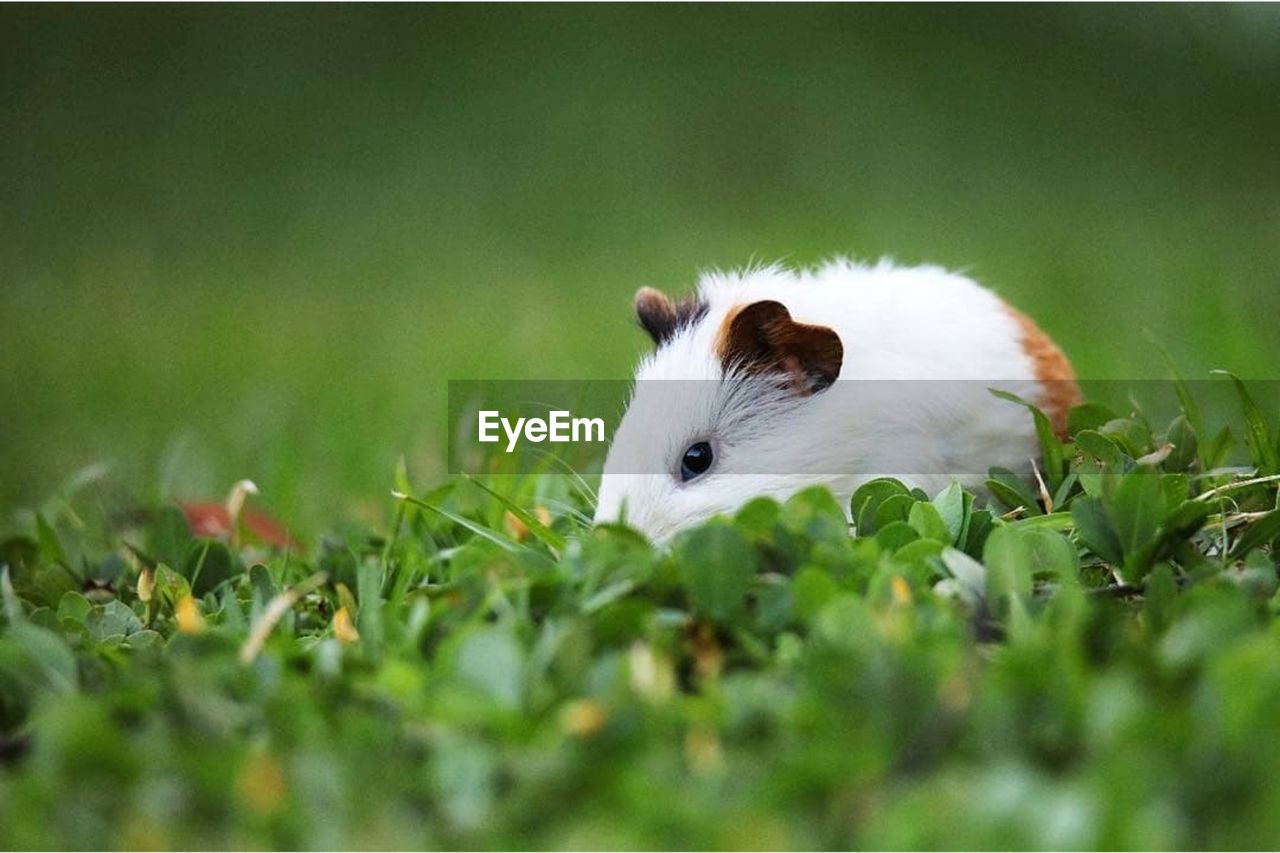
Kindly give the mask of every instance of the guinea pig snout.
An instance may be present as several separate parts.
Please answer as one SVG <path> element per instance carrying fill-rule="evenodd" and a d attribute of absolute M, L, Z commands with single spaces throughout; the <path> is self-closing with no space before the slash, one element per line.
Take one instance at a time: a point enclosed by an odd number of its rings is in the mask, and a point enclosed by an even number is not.
<path fill-rule="evenodd" d="M 619 474 L 602 476 L 594 519 L 594 524 L 611 523 L 622 523 L 644 534 L 654 542 L 659 542 L 670 536 L 676 526 L 664 510 L 667 501 L 658 493 L 664 478 L 654 475 L 638 475 Z"/>
<path fill-rule="evenodd" d="M 594 520 L 595 524 L 624 522 L 634 527 L 639 517 L 648 514 L 643 512 L 640 491 L 633 482 L 638 475 L 605 475 L 601 480 Z"/>
<path fill-rule="evenodd" d="M 621 501 L 617 489 L 611 487 L 610 478 L 605 477 L 602 481 L 598 494 L 597 503 L 593 520 L 593 524 L 599 524 L 620 521 Z"/>

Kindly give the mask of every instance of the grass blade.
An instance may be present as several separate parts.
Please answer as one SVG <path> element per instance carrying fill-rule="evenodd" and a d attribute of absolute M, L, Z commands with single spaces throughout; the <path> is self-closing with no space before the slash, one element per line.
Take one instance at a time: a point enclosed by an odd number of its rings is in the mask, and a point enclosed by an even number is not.
<path fill-rule="evenodd" d="M 1271 438 L 1261 410 L 1251 396 L 1242 380 L 1226 370 L 1216 370 L 1212 373 L 1227 376 L 1234 384 L 1243 408 L 1246 430 L 1245 439 L 1252 459 L 1262 474 L 1271 474 L 1280 473 L 1280 452 Z"/>
<path fill-rule="evenodd" d="M 471 475 L 463 474 L 466 480 L 476 486 L 496 500 L 526 526 L 532 534 L 558 554 L 564 547 L 566 543 L 564 537 L 541 522 L 532 514 L 514 502 Z"/>
<path fill-rule="evenodd" d="M 529 548 L 477 523 L 457 514 L 397 491 L 393 491 L 392 496 L 398 500 L 409 502 L 415 506 L 440 515 L 452 522 L 470 531 L 474 534 L 510 552 L 531 551 Z"/>

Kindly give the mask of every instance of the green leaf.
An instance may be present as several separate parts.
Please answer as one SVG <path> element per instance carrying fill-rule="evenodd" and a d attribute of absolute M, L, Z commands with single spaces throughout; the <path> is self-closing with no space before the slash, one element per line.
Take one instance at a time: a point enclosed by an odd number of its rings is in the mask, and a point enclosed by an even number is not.
<path fill-rule="evenodd" d="M 164 564 L 159 564 L 156 569 L 155 584 L 153 595 L 163 602 L 171 609 L 183 598 L 191 594 L 191 588 L 187 579 Z"/>
<path fill-rule="evenodd" d="M 10 570 L 10 582 L 14 593 L 29 603 L 50 607 L 55 607 L 65 592 L 79 589 L 83 580 L 61 563 L 44 561 L 37 552 L 33 554 L 19 554 L 17 561 L 8 563 Z M 5 566 L 0 563 L 0 570 Z"/>
<path fill-rule="evenodd" d="M 7 564 L 15 573 L 19 571 L 34 568 L 39 558 L 40 547 L 37 541 L 26 536 L 20 535 L 13 535 L 0 540 L 0 564 Z"/>
<path fill-rule="evenodd" d="M 1216 374 L 1227 376 L 1234 384 L 1243 409 L 1245 421 L 1245 439 L 1250 455 L 1260 474 L 1267 475 L 1280 472 L 1280 452 L 1270 435 L 1262 413 L 1242 381 L 1233 374 L 1224 370 L 1214 370 Z"/>
<path fill-rule="evenodd" d="M 1023 406 L 1031 412 L 1041 451 L 1043 466 L 1043 473 L 1048 487 L 1051 492 L 1058 488 L 1065 474 L 1065 455 L 1062 443 L 1057 437 L 1051 421 L 1040 408 L 1010 392 L 993 388 L 989 391 L 997 397 Z"/>
<path fill-rule="evenodd" d="M 791 578 L 762 577 L 753 585 L 755 604 L 754 613 L 755 625 L 760 630 L 769 634 L 774 634 L 791 624 L 795 613 Z M 762 662 L 768 659 L 769 655 L 767 648 L 759 658 Z M 744 634 L 738 634 L 741 639 Z"/>
<path fill-rule="evenodd" d="M 838 590 L 836 582 L 827 572 L 814 568 L 802 568 L 795 576 L 792 585 L 792 600 L 796 615 L 802 622 L 809 623 L 823 607 L 836 597 Z"/>
<path fill-rule="evenodd" d="M 918 539 L 898 549 L 893 555 L 894 561 L 901 564 L 913 565 L 924 568 L 931 565 L 930 558 L 938 557 L 946 547 L 943 543 L 930 539 Z"/>
<path fill-rule="evenodd" d="M 936 507 L 932 503 L 924 502 L 916 502 L 912 507 L 908 517 L 908 523 L 925 539 L 932 539 L 950 545 L 953 541 L 953 534 Z"/>
<path fill-rule="evenodd" d="M 1250 523 L 1231 549 L 1230 556 L 1234 559 L 1239 559 L 1254 549 L 1275 541 L 1280 535 L 1280 509 L 1276 509 Z"/>
<path fill-rule="evenodd" d="M 10 626 L 0 638 L 0 683 L 4 682 L 4 670 L 11 666 L 21 670 L 20 676 L 34 680 L 38 689 L 59 693 L 72 692 L 78 688 L 79 674 L 75 656 L 62 638 L 53 632 L 30 623 L 21 623 Z"/>
<path fill-rule="evenodd" d="M 809 487 L 794 494 L 782 505 L 779 519 L 784 528 L 810 543 L 835 543 L 839 546 L 847 545 L 849 537 L 849 522 L 844 510 L 827 489 L 816 487 Z"/>
<path fill-rule="evenodd" d="M 405 456 L 402 454 L 397 460 L 393 475 L 393 483 L 397 491 L 403 494 L 412 494 L 413 490 L 410 483 Z"/>
<path fill-rule="evenodd" d="M 987 571 L 983 565 L 967 555 L 953 548 L 944 548 L 941 554 L 942 563 L 950 575 L 953 584 L 946 588 L 955 592 L 964 601 L 974 603 L 982 599 L 987 589 Z"/>
<path fill-rule="evenodd" d="M 58 621 L 65 625 L 69 623 L 73 626 L 83 626 L 93 608 L 93 604 L 79 592 L 73 591 L 67 591 L 60 600 L 57 610 Z"/>
<path fill-rule="evenodd" d="M 155 631 L 148 629 L 144 629 L 128 635 L 127 642 L 128 647 L 134 649 L 155 648 L 159 648 L 163 646 L 163 639 L 162 635 Z"/>
<path fill-rule="evenodd" d="M 57 534 L 41 513 L 36 513 L 37 539 L 40 551 L 45 560 L 57 563 L 69 569 L 65 552 Z"/>
<path fill-rule="evenodd" d="M 933 498 L 932 504 L 938 511 L 939 515 L 950 533 L 950 542 L 959 542 L 967 519 L 965 496 L 962 488 L 958 482 L 953 480 L 949 486 Z"/>
<path fill-rule="evenodd" d="M 1235 445 L 1235 439 L 1229 426 L 1224 426 L 1211 440 L 1204 448 L 1202 459 L 1203 468 L 1207 471 L 1217 469 L 1223 465 Z"/>
<path fill-rule="evenodd" d="M 674 551 L 693 605 L 699 613 L 714 621 L 727 622 L 741 615 L 745 608 L 745 597 L 752 579 L 756 573 L 756 553 L 741 532 L 726 522 L 714 521 L 691 530 L 677 541 Z"/>
<path fill-rule="evenodd" d="M 1020 527 L 1030 558 L 1030 570 L 1033 577 L 1046 577 L 1055 579 L 1062 583 L 1074 585 L 1079 583 L 1080 560 L 1077 551 L 1068 538 L 1044 526 L 1038 527 Z"/>
<path fill-rule="evenodd" d="M 1032 588 L 1031 555 L 1027 539 L 1021 530 L 1007 524 L 997 525 L 988 538 L 983 553 L 983 562 L 986 566 L 986 594 L 991 601 L 998 602 L 1012 595 L 1029 596 Z"/>
<path fill-rule="evenodd" d="M 384 636 L 382 587 L 383 581 L 383 573 L 380 561 L 369 555 L 358 564 L 356 593 L 359 605 L 357 620 L 357 628 L 364 645 L 376 654 L 381 650 Z"/>
<path fill-rule="evenodd" d="M 464 474 L 466 480 L 476 486 L 496 500 L 507 510 L 527 527 L 530 533 L 550 548 L 557 552 L 563 551 L 565 545 L 565 540 L 563 536 L 546 526 L 532 514 L 505 496 L 496 491 L 478 479 Z"/>
<path fill-rule="evenodd" d="M 182 566 L 182 574 L 189 580 L 194 596 L 200 597 L 212 591 L 222 583 L 242 572 L 240 561 L 225 544 L 219 541 L 210 539 L 194 539 L 189 542 Z"/>
<path fill-rule="evenodd" d="M 1078 447 L 1103 464 L 1110 474 L 1119 474 L 1124 472 L 1126 465 L 1126 453 L 1118 443 L 1111 438 L 1096 431 L 1086 430 L 1076 435 L 1075 440 Z"/>
<path fill-rule="evenodd" d="M 278 588 L 267 567 L 261 563 L 252 565 L 249 572 L 251 588 L 260 599 L 261 603 L 266 604 L 279 592 Z"/>
<path fill-rule="evenodd" d="M 1030 515 L 1039 515 L 1044 514 L 1038 498 L 1032 490 L 1028 481 L 1014 472 L 1002 467 L 992 467 L 988 473 L 988 478 L 985 484 L 987 489 L 1011 511 L 1021 506 Z"/>
<path fill-rule="evenodd" d="M 1177 473 L 1169 473 L 1158 478 L 1163 501 L 1165 515 L 1171 513 L 1188 500 L 1190 491 L 1190 482 L 1187 474 Z"/>
<path fill-rule="evenodd" d="M 461 642 L 454 660 L 455 674 L 505 707 L 514 709 L 523 703 L 525 656 L 509 625 L 495 625 L 474 630 Z M 362 611 L 373 608 L 361 607 Z"/>
<path fill-rule="evenodd" d="M 1165 347 L 1156 338 L 1149 330 L 1147 336 L 1165 361 L 1173 378 L 1176 393 L 1183 413 L 1193 434 L 1193 438 L 1204 434 L 1204 424 L 1196 401 L 1187 383 L 1182 376 L 1173 357 Z"/>
<path fill-rule="evenodd" d="M 143 629 L 141 621 L 128 606 L 117 600 L 93 609 L 82 622 L 92 638 L 100 642 L 114 636 L 127 636 Z"/>
<path fill-rule="evenodd" d="M 1208 504 L 1200 501 L 1189 500 L 1184 502 L 1168 513 L 1161 523 L 1162 533 L 1162 538 L 1167 541 L 1180 538 L 1188 538 L 1202 527 L 1206 519 L 1212 511 L 1212 507 Z"/>
<path fill-rule="evenodd" d="M 985 543 L 986 539 L 996 523 L 995 516 L 988 510 L 984 509 L 970 512 L 968 519 L 968 525 L 963 535 L 963 540 L 960 544 L 960 549 L 971 556 L 976 556 L 980 555 Z"/>
<path fill-rule="evenodd" d="M 1186 415 L 1178 415 L 1171 423 L 1166 433 L 1166 441 L 1175 447 L 1164 463 L 1165 470 L 1180 472 L 1186 471 L 1194 464 L 1198 457 L 1199 446 L 1197 436 Z"/>
<path fill-rule="evenodd" d="M 1144 597 L 1143 608 L 1145 616 L 1145 627 L 1154 635 L 1158 635 L 1164 631 L 1172 619 L 1175 600 L 1178 592 L 1176 582 L 1168 564 L 1159 564 L 1147 577 L 1144 586 Z"/>
<path fill-rule="evenodd" d="M 1027 505 L 1021 494 L 1004 483 L 996 480 L 989 479 L 984 482 L 984 487 L 999 504 L 1001 508 L 1007 511 L 1012 511 L 1021 508 L 1026 509 Z"/>
<path fill-rule="evenodd" d="M 1261 601 L 1271 598 L 1280 586 L 1280 578 L 1277 574 L 1277 565 L 1272 557 L 1260 550 L 1254 550 L 1247 555 L 1242 564 L 1234 570 L 1225 573 L 1225 577 L 1252 598 Z"/>
<path fill-rule="evenodd" d="M 25 611 L 22 603 L 19 599 L 12 582 L 10 568 L 7 563 L 0 563 L 0 603 L 5 620 L 9 624 L 16 624 L 25 620 Z M 0 625 L 6 624 L 0 621 Z"/>
<path fill-rule="evenodd" d="M 1083 431 L 1096 429 L 1107 422 L 1116 418 L 1116 414 L 1109 408 L 1101 404 L 1093 402 L 1086 402 L 1072 408 L 1068 415 L 1069 433 L 1074 436 Z"/>
<path fill-rule="evenodd" d="M 854 493 L 850 501 L 851 517 L 859 536 L 868 536 L 874 534 L 876 528 L 875 515 L 881 504 L 895 496 L 909 496 L 909 492 L 903 484 L 891 478 L 878 478 L 869 481 L 858 488 Z"/>
<path fill-rule="evenodd" d="M 869 529 L 876 531 L 888 525 L 899 522 L 906 522 L 912 507 L 916 502 L 915 498 L 906 494 L 892 495 L 881 503 L 874 513 L 873 526 Z"/>
<path fill-rule="evenodd" d="M 395 497 L 420 508 L 427 510 L 440 516 L 507 551 L 513 552 L 528 551 L 528 547 L 484 526 L 464 517 L 409 495 L 396 492 Z"/>
<path fill-rule="evenodd" d="M 1098 433 L 1118 446 L 1126 456 L 1136 459 L 1150 451 L 1153 440 L 1149 430 L 1138 420 L 1130 418 L 1118 418 L 1103 425 L 1098 429 Z"/>
<path fill-rule="evenodd" d="M 888 553 L 893 553 L 902 547 L 921 538 L 916 529 L 906 522 L 895 521 L 879 529 L 874 537 L 877 543 Z"/>
<path fill-rule="evenodd" d="M 151 559 L 172 566 L 181 566 L 193 540 L 190 528 L 185 515 L 179 507 L 167 504 L 157 510 L 146 531 L 146 549 Z"/>
<path fill-rule="evenodd" d="M 1076 523 L 1070 511 L 1061 511 L 1046 515 L 1034 516 L 1016 520 L 1009 523 L 1021 528 L 1042 527 L 1050 530 L 1066 532 L 1075 527 Z"/>
<path fill-rule="evenodd" d="M 1165 496 L 1158 476 L 1147 470 L 1136 469 L 1123 477 L 1117 486 L 1110 504 L 1112 522 L 1122 551 L 1126 556 L 1136 553 L 1155 539 L 1161 521 L 1166 514 Z"/>
<path fill-rule="evenodd" d="M 1053 506 L 1055 510 L 1059 510 L 1063 508 L 1067 505 L 1073 489 L 1077 483 L 1079 478 L 1079 472 L 1072 470 L 1067 476 L 1057 490 L 1052 496 Z"/>
<path fill-rule="evenodd" d="M 1081 539 L 1091 551 L 1105 561 L 1114 565 L 1121 565 L 1123 558 L 1123 552 L 1120 540 L 1100 499 L 1089 497 L 1083 497 L 1075 500 L 1072 505 L 1071 514 Z"/>

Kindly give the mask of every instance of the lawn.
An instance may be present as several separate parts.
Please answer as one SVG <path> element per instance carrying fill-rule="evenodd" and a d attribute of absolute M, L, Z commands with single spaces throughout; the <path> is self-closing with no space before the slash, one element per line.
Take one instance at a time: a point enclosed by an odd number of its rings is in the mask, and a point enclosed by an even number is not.
<path fill-rule="evenodd" d="M 0 847 L 1274 847 L 1280 837 L 1276 604 L 1277 343 L 1280 255 L 1280 16 L 1267 7 L 196 7 L 30 7 L 0 11 L 0 188 L 0 564 Z M 625 529 L 590 530 L 591 473 L 472 481 L 446 472 L 449 379 L 624 379 L 647 343 L 628 312 L 640 284 L 682 293 L 701 269 L 778 259 L 801 265 L 838 253 L 962 267 L 1035 317 L 1068 350 L 1097 405 L 1078 411 L 1071 441 L 1047 445 L 1045 496 L 995 474 L 995 504 L 881 483 L 854 498 L 855 536 L 828 495 L 808 492 L 781 506 L 759 502 L 657 551 Z M 193 532 L 177 502 L 220 501 L 244 477 L 258 484 L 241 524 Z M 292 541 L 274 546 L 249 529 L 259 511 L 281 520 Z M 1139 406 L 1144 389 L 1165 399 L 1159 412 Z M 1249 379 L 1246 398 L 1218 368 Z"/>
<path fill-rule="evenodd" d="M 1016 848 L 1268 849 L 1280 836 L 1280 668 L 1280 576 L 1280 440 L 1241 383 L 1236 417 L 1245 466 L 1227 466 L 1232 446 L 1203 432 L 1197 401 L 1181 386 L 1188 408 L 1165 427 L 1091 403 L 1074 410 L 1071 442 L 1044 432 L 1042 490 L 993 469 L 986 506 L 955 485 L 931 497 L 884 478 L 860 488 L 847 511 L 817 488 L 780 504 L 758 498 L 734 516 L 692 528 L 658 551 L 626 527 L 589 527 L 590 487 L 563 474 L 461 481 L 422 490 L 399 469 L 385 529 L 347 528 L 305 548 L 278 539 L 233 493 L 222 530 L 166 504 L 132 508 L 93 499 L 92 483 L 42 507 L 29 534 L 4 539 L 0 583 L 0 824 L 5 848 Z"/>
<path fill-rule="evenodd" d="M 629 316 L 630 295 L 642 284 L 686 292 L 700 269 L 778 259 L 807 264 L 838 252 L 964 267 L 1035 316 L 1067 349 L 1086 378 L 1168 378 L 1142 332 L 1151 329 L 1194 380 L 1222 367 L 1247 377 L 1273 378 L 1280 349 L 1268 318 L 1280 315 L 1280 180 L 1278 17 L 1266 8 L 1214 9 L 894 8 L 284 9 L 195 8 L 5 9 L 0 91 L 7 114 L 0 213 L 0 508 L 36 503 L 81 466 L 105 462 L 122 486 L 144 498 L 214 498 L 243 476 L 256 480 L 273 510 L 315 535 L 342 513 L 378 506 L 400 455 L 425 480 L 441 475 L 447 379 L 624 379 L 646 343 Z"/>

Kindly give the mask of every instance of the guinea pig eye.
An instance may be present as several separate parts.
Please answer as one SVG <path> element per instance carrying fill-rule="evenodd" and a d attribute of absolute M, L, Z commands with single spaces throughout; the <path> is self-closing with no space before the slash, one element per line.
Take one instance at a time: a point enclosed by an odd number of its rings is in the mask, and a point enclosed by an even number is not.
<path fill-rule="evenodd" d="M 706 472 L 710 467 L 714 459 L 712 448 L 708 442 L 702 441 L 693 444 L 686 449 L 681 460 L 681 481 L 687 482 Z"/>

